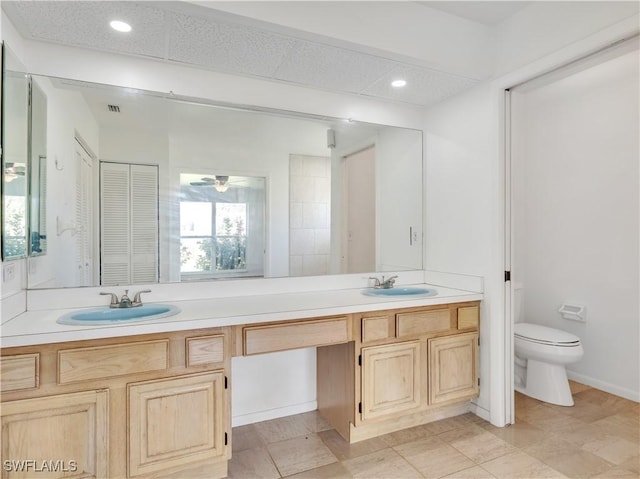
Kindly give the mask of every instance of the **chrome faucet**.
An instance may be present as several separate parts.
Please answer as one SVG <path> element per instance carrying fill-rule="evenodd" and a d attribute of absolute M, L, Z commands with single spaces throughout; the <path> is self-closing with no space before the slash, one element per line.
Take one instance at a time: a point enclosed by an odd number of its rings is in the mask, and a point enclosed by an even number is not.
<path fill-rule="evenodd" d="M 107 292 L 100 292 L 100 295 L 111 295 L 111 300 L 109 304 L 110 308 L 128 308 L 142 306 L 141 293 L 147 293 L 152 291 L 150 290 L 142 290 L 135 294 L 133 301 L 129 298 L 127 289 L 119 301 L 116 294 Z"/>
<path fill-rule="evenodd" d="M 374 289 L 389 289 L 393 287 L 395 283 L 395 279 L 399 276 L 395 275 L 385 280 L 385 278 L 383 274 L 382 279 L 380 279 L 376 277 L 370 277 L 368 278 L 374 280 Z"/>
<path fill-rule="evenodd" d="M 141 306 L 142 306 L 141 295 L 143 293 L 149 293 L 152 291 L 148 289 L 146 290 L 142 290 L 138 292 L 134 295 L 134 297 L 133 301 L 131 305 L 132 307 Z"/>

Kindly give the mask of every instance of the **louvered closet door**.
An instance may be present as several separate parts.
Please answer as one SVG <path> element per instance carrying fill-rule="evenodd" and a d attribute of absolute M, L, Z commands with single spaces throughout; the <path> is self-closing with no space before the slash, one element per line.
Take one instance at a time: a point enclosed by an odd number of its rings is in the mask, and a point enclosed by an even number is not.
<path fill-rule="evenodd" d="M 101 285 L 131 284 L 130 266 L 131 248 L 130 239 L 130 213 L 131 209 L 130 192 L 130 165 L 126 164 L 108 163 L 101 162 L 100 166 L 101 230 Z"/>
<path fill-rule="evenodd" d="M 136 165 L 102 162 L 101 167 L 101 285 L 108 285 L 158 282 L 158 168 L 154 165 Z"/>
<path fill-rule="evenodd" d="M 155 283 L 158 279 L 158 170 L 157 166 L 139 165 L 131 165 L 131 190 L 130 194 L 131 202 L 131 279 L 133 283 Z"/>

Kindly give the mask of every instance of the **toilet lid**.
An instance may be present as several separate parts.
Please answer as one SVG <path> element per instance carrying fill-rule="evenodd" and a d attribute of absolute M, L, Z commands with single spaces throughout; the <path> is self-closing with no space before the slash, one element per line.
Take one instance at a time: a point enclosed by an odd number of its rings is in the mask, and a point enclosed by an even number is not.
<path fill-rule="evenodd" d="M 523 339 L 548 344 L 552 344 L 568 346 L 577 345 L 580 343 L 580 338 L 570 333 L 556 329 L 540 325 L 528 323 L 516 323 L 514 326 L 514 335 Z"/>

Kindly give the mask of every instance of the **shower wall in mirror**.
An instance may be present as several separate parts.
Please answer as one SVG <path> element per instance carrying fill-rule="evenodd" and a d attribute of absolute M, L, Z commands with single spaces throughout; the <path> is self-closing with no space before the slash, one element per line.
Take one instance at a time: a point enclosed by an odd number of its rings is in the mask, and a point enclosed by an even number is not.
<path fill-rule="evenodd" d="M 208 103 L 204 100 L 34 75 L 47 98 L 46 216 L 47 254 L 29 259 L 28 288 L 74 287 L 104 284 L 100 263 L 105 251 L 101 251 L 100 162 L 157 166 L 157 281 L 162 282 L 190 281 L 234 277 L 279 277 L 296 275 L 349 273 L 350 240 L 363 213 L 348 204 L 355 202 L 349 186 L 361 180 L 361 188 L 370 193 L 368 204 L 374 222 L 366 238 L 371 250 L 370 272 L 422 269 L 422 135 L 420 131 L 289 112 Z M 347 167 L 354 153 L 369 149 L 373 152 L 363 169 Z M 145 205 L 135 202 L 122 207 L 122 216 L 130 216 Z M 87 267 L 92 273 L 81 275 L 76 270 Z M 324 158 L 320 175 L 316 158 Z M 315 267 L 302 268 L 305 261 Z"/>

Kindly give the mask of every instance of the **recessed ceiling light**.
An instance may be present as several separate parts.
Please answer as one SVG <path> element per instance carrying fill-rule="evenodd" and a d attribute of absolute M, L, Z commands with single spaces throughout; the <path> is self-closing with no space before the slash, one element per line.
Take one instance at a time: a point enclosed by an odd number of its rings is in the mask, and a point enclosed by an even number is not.
<path fill-rule="evenodd" d="M 117 31 L 126 33 L 131 31 L 132 29 L 131 25 L 125 22 L 117 20 L 114 20 L 110 22 L 111 29 L 112 28 Z"/>
<path fill-rule="evenodd" d="M 396 88 L 400 88 L 406 86 L 407 82 L 406 81 L 402 79 L 398 79 L 391 82 L 391 85 Z"/>

